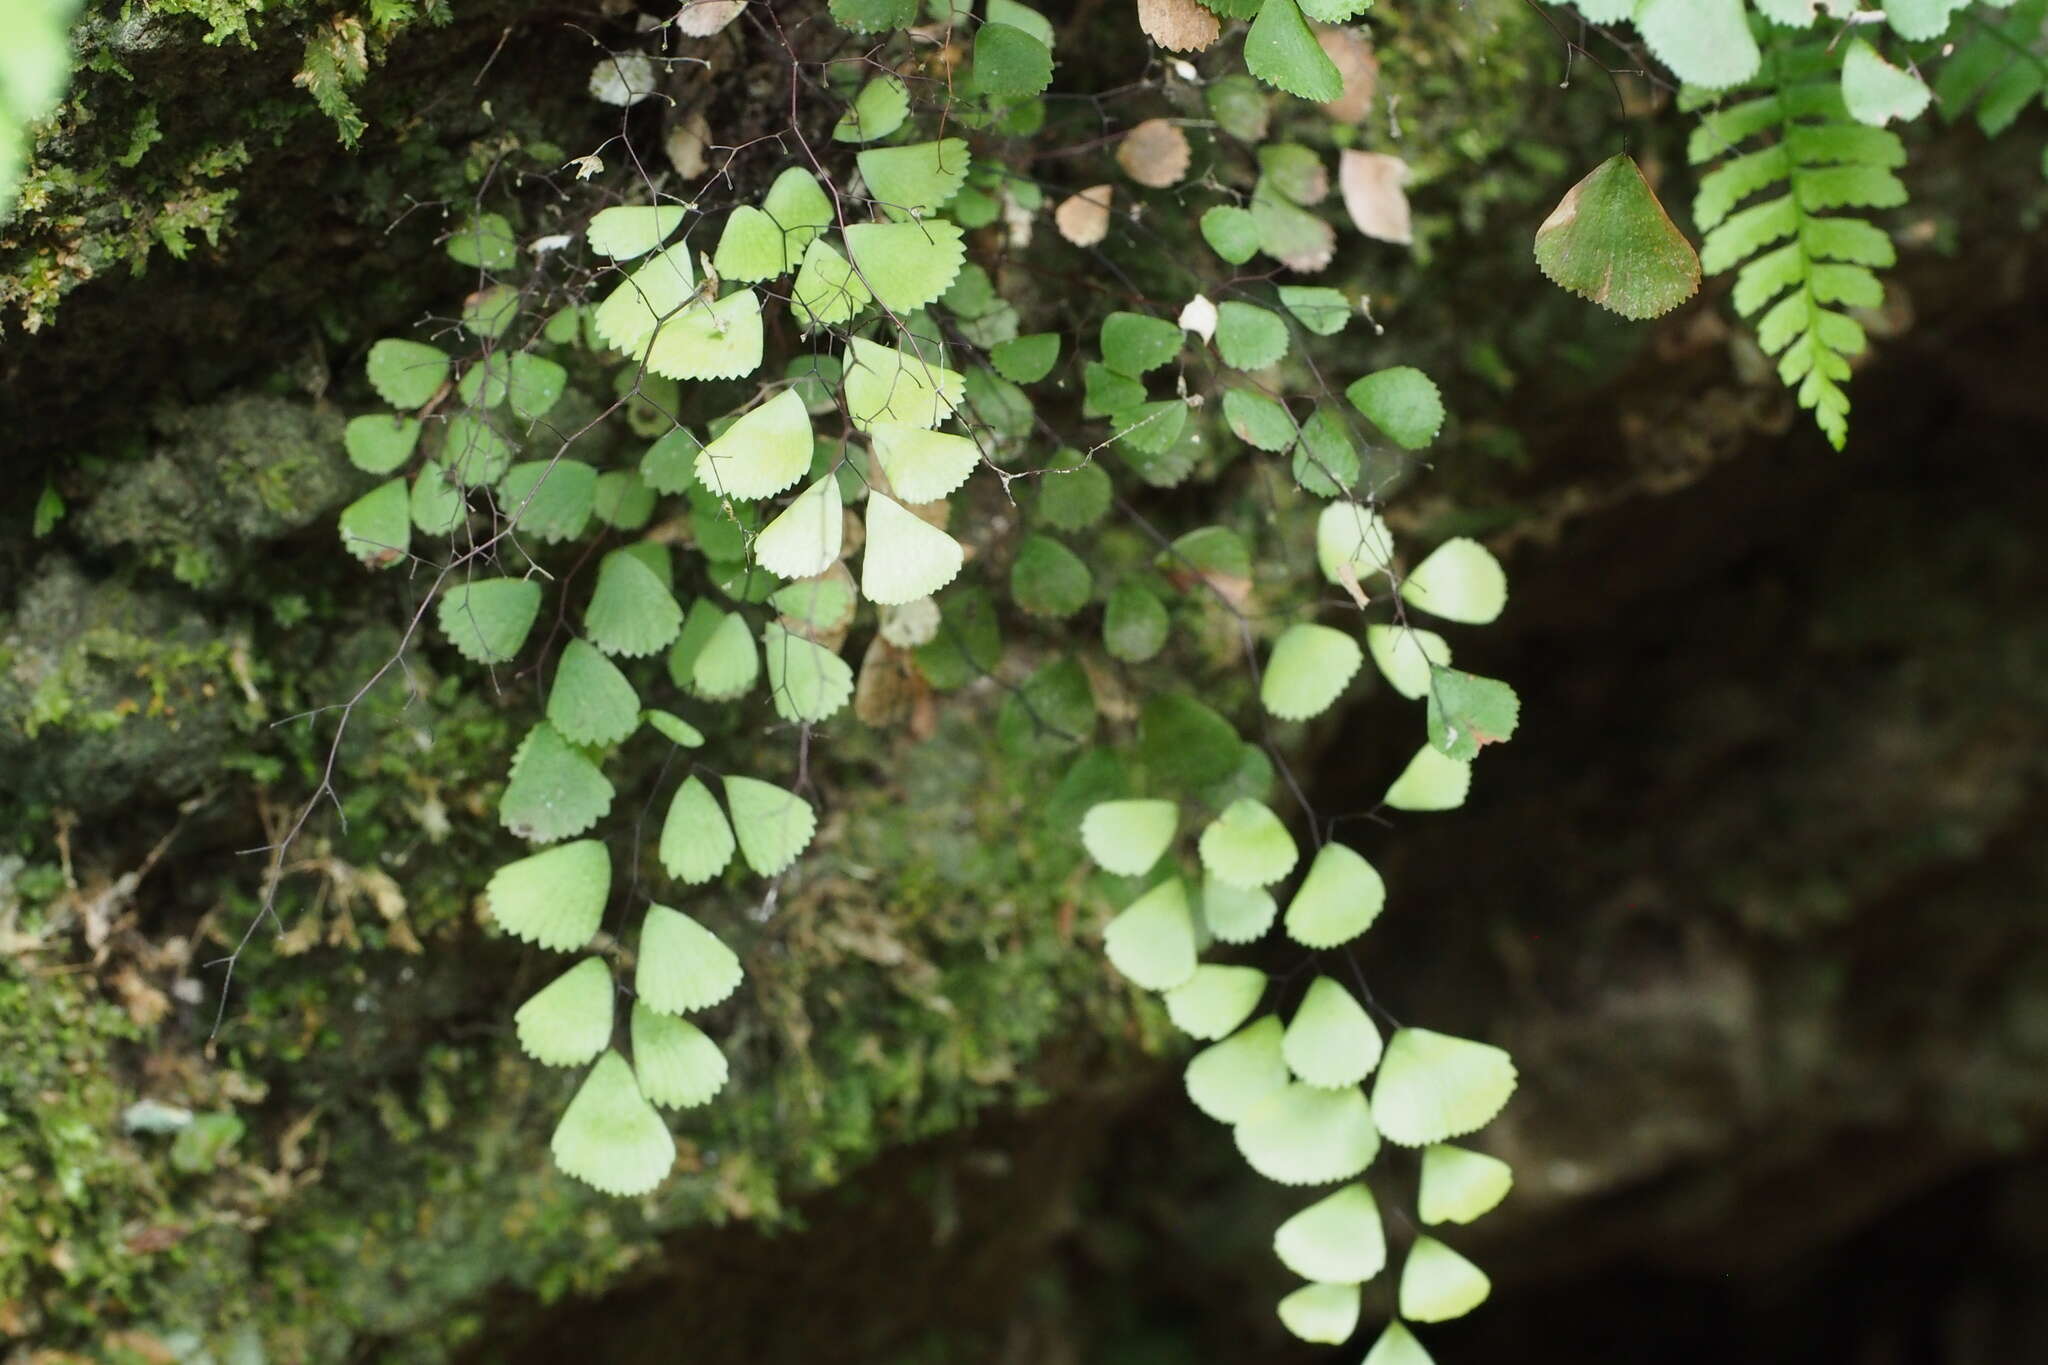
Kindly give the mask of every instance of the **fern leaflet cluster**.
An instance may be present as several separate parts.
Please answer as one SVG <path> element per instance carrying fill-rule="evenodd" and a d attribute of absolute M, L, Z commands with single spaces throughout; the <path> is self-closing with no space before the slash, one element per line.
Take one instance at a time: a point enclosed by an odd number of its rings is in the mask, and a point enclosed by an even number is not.
<path fill-rule="evenodd" d="M 1906 189 L 1893 171 L 1905 161 L 1904 145 L 1895 133 L 1853 121 L 1844 102 L 1837 60 L 1816 42 L 1783 43 L 1766 55 L 1759 77 L 1764 93 L 1707 111 L 1689 140 L 1688 159 L 1695 165 L 1718 163 L 1702 177 L 1693 210 L 1704 237 L 1701 264 L 1709 275 L 1738 270 L 1732 302 L 1741 316 L 1754 318 L 1759 344 L 1778 361 L 1779 374 L 1838 449 L 1844 444 L 1849 400 L 1842 387 L 1854 359 L 1868 347 L 1864 330 L 1848 310 L 1874 308 L 1884 295 L 1875 271 L 1895 263 L 1891 238 L 1856 211 L 1897 207 L 1906 201 Z"/>
<path fill-rule="evenodd" d="M 2048 91 L 2048 0 L 2020 0 L 2003 17 L 1971 13 L 1955 34 L 1956 42 L 1933 87 L 1944 115 L 1952 121 L 1972 116 L 1987 137 L 1996 137 L 2012 125 L 2028 107 Z"/>

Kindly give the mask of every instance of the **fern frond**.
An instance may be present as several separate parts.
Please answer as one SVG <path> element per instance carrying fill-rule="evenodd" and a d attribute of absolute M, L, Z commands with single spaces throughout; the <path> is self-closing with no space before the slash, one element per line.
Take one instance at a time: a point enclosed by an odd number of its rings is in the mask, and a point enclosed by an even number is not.
<path fill-rule="evenodd" d="M 348 92 L 365 80 L 369 67 L 368 36 L 361 20 L 352 16 L 337 16 L 327 28 L 316 30 L 306 41 L 301 69 L 294 78 L 294 83 L 307 91 L 324 114 L 334 123 L 343 145 L 354 147 L 368 126 Z"/>
<path fill-rule="evenodd" d="M 1702 178 L 1694 201 L 1695 220 L 1706 235 L 1701 250 L 1702 269 L 1709 274 L 1737 270 L 1733 299 L 1738 314 L 1753 319 L 1761 348 L 1776 359 L 1780 375 L 1837 449 L 1844 444 L 1849 400 L 1843 389 L 1853 359 L 1868 347 L 1863 329 L 1846 310 L 1875 308 L 1884 294 L 1874 271 L 1895 263 L 1891 239 L 1854 211 L 1893 208 L 1905 202 L 1906 190 L 1893 171 L 1905 161 L 1905 148 L 1895 133 L 1854 122 L 1842 98 L 1838 60 L 1817 42 L 1776 35 L 1758 76 L 1763 92 L 1704 113 L 1687 149 L 1693 165 L 1716 163 Z"/>
<path fill-rule="evenodd" d="M 1996 136 L 2012 125 L 2026 106 L 2048 91 L 2048 0 L 2018 0 L 2002 18 L 1973 11 L 1952 29 L 1956 47 L 1942 64 L 1933 88 L 1943 114 L 1951 123 L 1973 115 L 1986 136 Z"/>

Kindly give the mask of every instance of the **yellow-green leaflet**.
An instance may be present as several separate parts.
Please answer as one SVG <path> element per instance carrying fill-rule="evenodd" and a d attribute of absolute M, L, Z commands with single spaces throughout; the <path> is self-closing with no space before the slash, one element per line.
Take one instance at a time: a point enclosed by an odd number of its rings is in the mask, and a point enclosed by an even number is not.
<path fill-rule="evenodd" d="M 1320 977 L 1312 983 L 1288 1025 L 1283 1042 L 1283 1055 L 1294 1075 L 1307 1084 L 1327 1089 L 1340 1089 L 1358 1085 L 1379 1061 L 1382 1050 L 1380 1035 L 1364 1009 L 1343 985 L 1329 977 Z"/>
<path fill-rule="evenodd" d="M 680 785 L 671 801 L 659 842 L 659 860 L 668 875 L 688 884 L 704 883 L 721 873 L 729 863 L 736 844 L 727 818 L 706 785 L 693 774 Z"/>
<path fill-rule="evenodd" d="M 805 329 L 836 326 L 847 321 L 874 297 L 854 266 L 834 247 L 820 236 L 808 244 L 791 291 L 791 310 Z"/>
<path fill-rule="evenodd" d="M 1108 871 L 1127 876 L 1141 875 L 1150 869 L 1170 845 L 1178 824 L 1178 807 L 1172 801 L 1156 800 L 1123 800 L 1099 803 L 1088 810 L 1079 829 L 1083 845 L 1098 864 Z"/>
<path fill-rule="evenodd" d="M 1278 1017 L 1268 1014 L 1228 1038 L 1201 1051 L 1190 1060 L 1183 1077 L 1191 1101 L 1213 1120 L 1235 1124 L 1253 1111 L 1264 1100 L 1289 1083 L 1288 1071 L 1282 1056 L 1283 1031 Z"/>
<path fill-rule="evenodd" d="M 412 527 L 409 492 L 403 479 L 394 478 L 386 481 L 345 508 L 338 519 L 344 548 L 371 567 L 390 568 L 404 561 L 410 546 Z"/>
<path fill-rule="evenodd" d="M 965 394 L 964 377 L 942 365 L 940 348 L 929 341 L 916 340 L 910 348 L 899 349 L 856 337 L 850 339 L 844 362 L 843 394 L 850 417 L 863 430 L 880 421 L 929 428 L 955 413 Z"/>
<path fill-rule="evenodd" d="M 447 591 L 437 609 L 439 624 L 450 642 L 472 663 L 503 663 L 517 654 L 538 615 L 541 598 L 540 584 L 530 579 L 490 578 L 457 583 Z"/>
<path fill-rule="evenodd" d="M 850 225 L 843 232 L 848 255 L 866 287 L 886 308 L 906 313 L 936 301 L 957 278 L 966 255 L 960 228 L 942 218 L 916 222 Z"/>
<path fill-rule="evenodd" d="M 1491 1291 L 1489 1278 L 1471 1261 L 1433 1237 L 1421 1234 L 1412 1245 L 1402 1271 L 1399 1292 L 1399 1311 L 1404 1318 L 1417 1322 L 1439 1322 L 1462 1316 L 1485 1300 Z"/>
<path fill-rule="evenodd" d="M 583 616 L 590 642 L 606 654 L 637 658 L 656 653 L 673 641 L 682 624 L 682 610 L 661 578 L 629 547 L 611 552 L 602 561 L 591 600 Z"/>
<path fill-rule="evenodd" d="M 839 711 L 853 697 L 854 677 L 850 666 L 832 651 L 800 635 L 792 634 L 777 622 L 765 625 L 761 642 L 767 665 L 770 690 L 777 712 L 786 720 L 809 724 L 820 723 Z"/>
<path fill-rule="evenodd" d="M 1242 797 L 1232 803 L 1205 828 L 1198 844 L 1203 864 L 1211 875 L 1238 888 L 1264 887 L 1288 875 L 1298 858 L 1295 843 L 1275 814 L 1261 802 Z"/>
<path fill-rule="evenodd" d="M 892 72 L 886 72 L 866 82 L 847 112 L 833 130 L 833 140 L 843 142 L 871 142 L 887 137 L 901 127 L 908 115 L 910 101 L 907 87 L 901 78 Z"/>
<path fill-rule="evenodd" d="M 837 475 L 828 473 L 802 492 L 757 535 L 751 548 L 760 565 L 786 579 L 806 579 L 823 572 L 840 558 L 845 518 Z"/>
<path fill-rule="evenodd" d="M 751 690 L 759 676 L 760 663 L 754 638 L 744 617 L 736 613 L 726 613 L 711 607 L 716 622 L 695 657 L 691 669 L 691 686 L 696 693 L 707 700 L 732 700 Z"/>
<path fill-rule="evenodd" d="M 1363 1361 L 1361 1365 L 1436 1365 L 1433 1359 L 1403 1322 L 1396 1318 L 1389 1323 Z"/>
<path fill-rule="evenodd" d="M 1469 790 L 1472 765 L 1445 756 L 1432 746 L 1425 745 L 1390 786 L 1383 800 L 1392 808 L 1413 811 L 1440 811 L 1454 809 L 1462 805 Z"/>
<path fill-rule="evenodd" d="M 620 743 L 637 728 L 640 720 L 639 698 L 623 673 L 597 649 L 583 640 L 571 640 L 563 649 L 547 701 L 547 720 L 572 744 L 602 746 Z"/>
<path fill-rule="evenodd" d="M 685 914 L 657 903 L 648 908 L 639 937 L 635 989 L 636 997 L 651 1009 L 672 1015 L 712 1007 L 729 997 L 743 976 L 737 957 L 707 929 Z"/>
<path fill-rule="evenodd" d="M 762 282 L 786 273 L 801 255 L 815 229 L 804 229 L 798 241 L 798 233 L 787 233 L 764 209 L 742 204 L 728 216 L 712 263 L 722 279 L 750 283 Z"/>
<path fill-rule="evenodd" d="M 1448 642 L 1436 632 L 1413 626 L 1372 625 L 1367 628 L 1367 648 L 1380 672 L 1397 693 L 1410 700 L 1421 700 L 1429 690 L 1432 664 L 1450 666 L 1453 653 Z"/>
<path fill-rule="evenodd" d="M 881 493 L 869 494 L 865 520 L 866 544 L 863 556 L 861 590 L 866 598 L 882 605 L 898 605 L 933 594 L 956 578 L 965 557 L 961 546 L 953 538 Z"/>
<path fill-rule="evenodd" d="M 1385 886 L 1377 871 L 1360 855 L 1346 846 L 1331 842 L 1319 850 L 1308 872 L 1289 905 L 1285 920 L 1286 933 L 1297 942 L 1314 949 L 1332 948 L 1350 940 L 1368 929 L 1384 906 Z"/>
<path fill-rule="evenodd" d="M 520 939 L 554 951 L 568 951 L 587 943 L 599 926 L 610 889 L 611 865 L 605 846 L 596 840 L 580 840 L 547 849 L 501 867 L 492 877 L 484 893 L 491 917 L 506 931 Z"/>
<path fill-rule="evenodd" d="M 1390 1141 L 1406 1146 L 1426 1146 L 1471 1133 L 1493 1120 L 1513 1093 L 1518 1075 L 1508 1052 L 1491 1045 L 1411 1027 L 1398 1030 L 1387 1045 L 1372 1096 L 1380 1130 Z"/>
<path fill-rule="evenodd" d="M 608 345 L 633 359 L 639 359 L 659 326 L 695 296 L 696 284 L 688 242 L 679 242 L 656 255 L 629 274 L 594 311 L 591 327 Z"/>
<path fill-rule="evenodd" d="M 1355 1088 L 1328 1090 L 1297 1082 L 1284 1084 L 1252 1105 L 1233 1130 L 1237 1145 L 1253 1169 L 1275 1181 L 1291 1185 L 1324 1184 L 1357 1176 L 1369 1166 L 1379 1150 L 1379 1134 L 1365 1096 Z"/>
<path fill-rule="evenodd" d="M 1363 1182 L 1350 1184 L 1304 1208 L 1280 1225 L 1274 1237 L 1275 1253 L 1291 1272 L 1311 1281 L 1333 1284 L 1355 1284 L 1374 1278 L 1385 1265 L 1386 1251 L 1382 1221 L 1372 1194 Z"/>
<path fill-rule="evenodd" d="M 590 829 L 609 810 L 614 794 L 613 785 L 586 753 L 572 745 L 545 720 L 532 728 L 515 753 L 507 783 L 500 798 L 499 821 L 516 836 L 536 842 L 547 843 L 579 835 Z"/>
<path fill-rule="evenodd" d="M 1202 892 L 1203 920 L 1211 936 L 1221 942 L 1236 944 L 1251 942 L 1263 936 L 1271 926 L 1278 913 L 1277 901 L 1265 888 L 1242 888 L 1210 875 L 1205 877 Z"/>
<path fill-rule="evenodd" d="M 755 499 L 772 496 L 792 486 L 808 471 L 813 454 L 811 418 L 798 392 L 790 387 L 747 412 L 697 454 L 694 474 L 703 486 L 724 497 Z"/>
<path fill-rule="evenodd" d="M 1216 1041 L 1234 1031 L 1257 1007 L 1268 985 L 1265 973 L 1254 967 L 1201 963 L 1187 982 L 1166 992 L 1163 1000 L 1175 1025 L 1194 1038 Z"/>
<path fill-rule="evenodd" d="M 593 216 L 586 232 L 586 237 L 592 249 L 615 260 L 633 259 L 654 250 L 673 233 L 680 224 L 686 211 L 681 205 L 629 205 L 606 208 Z"/>
<path fill-rule="evenodd" d="M 1418 1213 L 1424 1224 L 1469 1223 L 1495 1208 L 1511 1190 L 1514 1176 L 1508 1163 L 1493 1156 L 1446 1144 L 1434 1144 L 1423 1150 L 1418 1199 Z"/>
<path fill-rule="evenodd" d="M 1168 991 L 1187 982 L 1196 972 L 1195 928 L 1183 884 L 1175 877 L 1157 885 L 1113 918 L 1104 931 L 1104 948 L 1109 959 L 1126 978 L 1147 990 Z"/>
<path fill-rule="evenodd" d="M 637 1195 L 653 1189 L 674 1165 L 674 1141 L 658 1113 L 640 1092 L 631 1068 L 616 1051 L 608 1051 L 598 1060 L 562 1117 L 551 1141 L 551 1151 L 560 1170 L 606 1193 L 620 1196 Z"/>
<path fill-rule="evenodd" d="M 868 427 L 871 447 L 897 497 L 906 504 L 918 504 L 946 497 L 965 482 L 982 459 L 974 440 L 959 435 L 929 430 L 921 426 L 895 422 L 877 422 Z"/>
<path fill-rule="evenodd" d="M 773 876 L 783 872 L 808 845 L 816 828 L 815 813 L 806 801 L 784 788 L 748 776 L 726 775 L 724 784 L 733 827 L 743 857 L 758 875 Z"/>
<path fill-rule="evenodd" d="M 1363 652 L 1350 636 L 1338 630 L 1313 623 L 1297 623 L 1288 627 L 1275 643 L 1261 680 L 1261 702 L 1270 713 L 1283 720 L 1305 720 L 1321 713 L 1337 699 L 1363 662 Z"/>
<path fill-rule="evenodd" d="M 760 298 L 753 290 L 743 288 L 715 300 L 697 299 L 663 324 L 644 354 L 648 371 L 672 379 L 735 379 L 751 374 L 760 367 L 764 345 Z"/>
<path fill-rule="evenodd" d="M 861 151 L 856 160 L 874 203 L 891 218 L 900 222 L 929 215 L 953 196 L 965 182 L 972 160 L 967 143 L 957 137 L 937 141 Z"/>
<path fill-rule="evenodd" d="M 1361 1294 L 1356 1284 L 1310 1284 L 1294 1291 L 1282 1299 L 1277 1306 L 1278 1315 L 1289 1331 L 1302 1340 L 1324 1344 L 1342 1344 L 1355 1332 L 1360 1314 Z"/>
<path fill-rule="evenodd" d="M 1347 571 L 1354 582 L 1386 570 L 1391 565 L 1394 549 L 1390 533 L 1377 513 L 1359 503 L 1340 500 L 1327 505 L 1319 516 L 1317 534 L 1318 562 L 1326 579 L 1333 584 L 1344 585 Z"/>
<path fill-rule="evenodd" d="M 582 1065 L 594 1059 L 608 1044 L 613 1026 L 613 989 L 611 973 L 602 960 L 591 956 L 576 964 L 527 1000 L 515 1014 L 516 1033 L 522 1049 L 537 1060 L 552 1066 Z"/>
<path fill-rule="evenodd" d="M 714 1042 L 690 1021 L 654 1010 L 636 1001 L 631 1012 L 631 1031 L 635 1072 L 641 1092 L 656 1105 L 672 1108 L 689 1108 L 706 1103 L 722 1089 L 729 1073 L 726 1060 Z"/>

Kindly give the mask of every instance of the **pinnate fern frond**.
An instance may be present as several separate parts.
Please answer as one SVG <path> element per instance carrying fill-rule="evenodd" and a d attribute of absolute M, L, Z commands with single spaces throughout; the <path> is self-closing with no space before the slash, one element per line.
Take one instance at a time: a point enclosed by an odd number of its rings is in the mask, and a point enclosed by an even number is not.
<path fill-rule="evenodd" d="M 1950 32 L 1955 44 L 1940 69 L 1934 91 L 1944 116 L 1952 121 L 1972 116 L 1987 136 L 1996 136 L 2010 127 L 2033 102 L 2048 103 L 2048 0 L 2018 0 L 2004 14 L 1969 12 Z"/>
<path fill-rule="evenodd" d="M 1864 330 L 1848 310 L 1877 307 L 1884 293 L 1874 271 L 1895 263 L 1892 240 L 1858 212 L 1902 205 L 1907 192 L 1893 171 L 1905 161 L 1904 145 L 1894 133 L 1854 122 L 1842 98 L 1838 57 L 1811 40 L 1782 40 L 1767 54 L 1759 76 L 1761 92 L 1706 111 L 1690 139 L 1689 158 L 1694 165 L 1716 164 L 1702 177 L 1693 209 L 1704 236 L 1701 267 L 1710 275 L 1737 270 L 1733 301 L 1738 314 L 1754 320 L 1759 344 L 1777 360 L 1780 376 L 1838 449 L 1845 442 L 1849 401 L 1843 388 L 1853 359 L 1868 347 Z"/>

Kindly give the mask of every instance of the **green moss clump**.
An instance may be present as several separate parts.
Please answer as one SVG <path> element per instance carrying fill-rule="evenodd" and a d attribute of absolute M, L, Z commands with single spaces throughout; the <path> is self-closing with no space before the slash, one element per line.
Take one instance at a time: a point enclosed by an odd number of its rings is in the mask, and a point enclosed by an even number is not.
<path fill-rule="evenodd" d="M 169 597 L 91 581 L 69 560 L 53 557 L 25 588 L 13 616 L 0 624 L 0 766 L 10 774 L 7 797 L 94 812 L 134 801 L 141 792 L 174 797 L 196 790 L 219 766 L 223 748 L 256 717 L 236 675 L 241 647 L 202 617 Z"/>
<path fill-rule="evenodd" d="M 162 449 L 138 464 L 106 468 L 107 485 L 77 521 L 86 542 L 103 551 L 128 551 L 126 558 L 167 570 L 192 587 L 220 587 L 229 582 L 244 550 L 307 526 L 342 505 L 353 481 L 340 453 L 343 422 L 337 414 L 282 399 L 252 396 L 170 413 L 160 421 Z"/>
<path fill-rule="evenodd" d="M 59 1326 L 88 1327 L 100 1312 L 132 1301 L 139 1281 L 151 1272 L 150 1257 L 134 1249 L 139 1231 L 164 1204 L 154 1172 L 119 1135 L 120 1096 L 113 1059 L 116 1047 L 139 1032 L 119 1009 L 98 999 L 89 981 L 64 973 L 27 974 L 10 944 L 0 954 L 0 1043 L 7 1061 L 0 1069 L 0 1179 L 9 1194 L 0 1204 L 0 1332 L 16 1338 Z M 18 899 L 8 861 L 0 858 L 0 939 L 11 933 Z"/>

